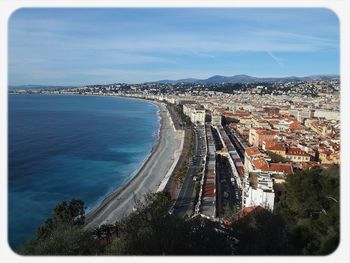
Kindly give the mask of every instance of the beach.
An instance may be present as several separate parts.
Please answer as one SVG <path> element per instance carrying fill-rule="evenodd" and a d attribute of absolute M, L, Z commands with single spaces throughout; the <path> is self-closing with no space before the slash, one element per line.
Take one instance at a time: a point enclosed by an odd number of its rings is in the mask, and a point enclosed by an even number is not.
<path fill-rule="evenodd" d="M 107 223 L 113 223 L 118 220 L 131 213 L 135 205 L 135 200 L 141 200 L 144 195 L 150 192 L 155 192 L 159 190 L 161 185 L 167 184 L 165 183 L 174 168 L 182 150 L 183 138 L 183 133 L 175 129 L 169 113 L 164 104 L 152 101 L 152 103 L 156 103 L 159 107 L 160 122 L 159 139 L 146 159 L 134 173 L 130 180 L 111 194 L 101 202 L 101 204 L 86 215 L 86 228 L 92 228 Z"/>

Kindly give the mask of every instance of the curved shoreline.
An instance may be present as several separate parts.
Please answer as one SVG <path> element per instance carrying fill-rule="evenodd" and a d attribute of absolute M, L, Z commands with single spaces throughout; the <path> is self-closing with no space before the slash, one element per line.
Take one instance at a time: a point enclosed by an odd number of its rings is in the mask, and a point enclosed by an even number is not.
<path fill-rule="evenodd" d="M 173 163 L 178 161 L 175 154 L 181 146 L 182 140 L 177 134 L 173 126 L 171 118 L 164 104 L 155 101 L 145 100 L 148 102 L 157 105 L 159 108 L 160 124 L 158 132 L 159 136 L 157 141 L 149 154 L 141 164 L 138 169 L 135 170 L 126 183 L 119 187 L 109 195 L 96 207 L 87 213 L 86 218 L 86 228 L 91 228 L 106 223 L 113 223 L 119 219 L 129 214 L 132 210 L 135 204 L 135 199 L 141 199 L 148 192 L 156 192 L 168 171 L 173 168 Z M 129 98 L 132 99 L 141 99 L 139 98 Z"/>
<path fill-rule="evenodd" d="M 164 103 L 144 98 L 121 96 L 107 96 L 111 97 L 139 100 L 154 105 L 158 108 L 157 112 L 159 124 L 157 138 L 148 154 L 139 164 L 134 171 L 131 172 L 126 180 L 119 186 L 108 193 L 86 212 L 85 228 L 91 228 L 106 223 L 113 223 L 132 212 L 136 200 L 142 199 L 146 193 L 159 191 L 160 186 L 167 182 L 169 176 L 172 172 L 179 158 L 183 144 L 183 133 L 176 130 L 169 112 Z M 47 95 L 91 96 L 102 97 L 98 95 L 60 94 L 44 94 Z"/>
<path fill-rule="evenodd" d="M 122 192 L 124 190 L 128 187 L 133 180 L 137 177 L 139 173 L 145 165 L 150 159 L 151 157 L 158 148 L 160 143 L 161 130 L 162 126 L 162 118 L 161 116 L 159 125 L 157 138 L 155 143 L 152 147 L 150 151 L 143 160 L 134 171 L 130 174 L 125 182 L 123 182 L 121 186 L 120 186 L 109 194 L 86 214 L 85 224 L 88 225 L 99 212 L 114 199 L 118 197 Z M 157 106 L 159 110 L 158 109 L 157 113 L 159 112 L 160 115 L 160 106 L 155 103 L 151 103 Z"/>
<path fill-rule="evenodd" d="M 89 221 L 89 217 L 91 217 L 106 205 L 112 199 L 117 197 L 119 193 L 123 191 L 131 182 L 138 174 L 154 153 L 158 147 L 160 140 L 161 131 L 162 125 L 162 117 L 160 117 L 159 120 L 159 126 L 157 130 L 157 136 L 154 144 L 143 160 L 139 163 L 135 170 L 130 173 L 126 180 L 122 182 L 123 183 L 111 192 L 107 194 L 104 198 L 86 212 L 86 223 L 87 225 Z M 156 103 L 158 102 L 151 102 L 147 100 L 143 100 L 146 102 L 155 105 L 158 109 L 156 113 L 156 115 L 160 116 L 160 110 L 161 112 L 160 105 Z M 118 98 L 122 98 L 133 99 L 128 97 L 118 96 Z"/>

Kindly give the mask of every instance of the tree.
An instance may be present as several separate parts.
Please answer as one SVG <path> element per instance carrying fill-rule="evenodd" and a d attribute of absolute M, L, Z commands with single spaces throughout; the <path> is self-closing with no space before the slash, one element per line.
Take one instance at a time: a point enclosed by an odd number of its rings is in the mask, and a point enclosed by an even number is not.
<path fill-rule="evenodd" d="M 235 253 L 241 255 L 287 255 L 294 254 L 292 249 L 288 243 L 287 236 L 283 222 L 280 216 L 275 215 L 269 211 L 258 206 L 253 212 L 238 220 L 230 227 L 230 236 L 236 237 L 238 241 L 235 249 Z"/>
<path fill-rule="evenodd" d="M 171 206 L 171 196 L 167 193 L 159 192 L 146 195 L 143 201 L 137 202 L 135 211 L 114 224 L 106 224 L 91 230 L 84 230 L 83 225 L 85 218 L 84 202 L 74 199 L 69 202 L 62 202 L 56 206 L 52 218 L 47 219 L 39 229 L 36 237 L 25 244 L 18 252 L 25 255 L 94 255 L 98 254 L 125 255 L 214 255 L 241 254 L 247 255 L 300 254 L 308 254 L 323 255 L 328 254 L 335 250 L 339 241 L 339 167 L 335 166 L 328 170 L 317 168 L 288 175 L 285 186 L 286 192 L 277 204 L 274 213 L 261 209 L 238 220 L 230 228 L 222 228 L 219 224 L 200 217 L 192 218 L 182 218 L 168 212 Z"/>
<path fill-rule="evenodd" d="M 85 221 L 85 211 L 84 202 L 76 199 L 72 199 L 72 200 L 68 202 L 64 201 L 60 203 L 54 208 L 53 213 L 53 217 L 46 220 L 42 226 L 38 228 L 37 233 L 38 238 L 45 238 L 49 237 L 51 233 L 55 228 L 57 226 L 62 224 L 71 225 L 83 225 Z"/>
<path fill-rule="evenodd" d="M 281 201 L 277 204 L 276 209 L 277 214 L 281 216 L 285 222 L 289 237 L 290 242 L 300 254 L 312 254 L 323 255 L 331 253 L 335 250 L 339 242 L 339 168 L 334 167 L 330 170 L 325 170 L 318 168 L 314 168 L 308 171 L 301 171 L 287 176 L 286 187 L 286 194 L 281 197 Z"/>
<path fill-rule="evenodd" d="M 29 241 L 23 246 L 18 250 L 19 254 L 26 255 L 94 255 L 99 253 L 100 249 L 99 245 L 89 232 L 85 231 L 79 226 L 67 225 L 58 225 L 51 233 L 48 238 L 36 238 Z"/>
<path fill-rule="evenodd" d="M 46 220 L 42 226 L 38 228 L 37 236 L 29 241 L 19 248 L 18 253 L 26 255 L 81 255 L 94 254 L 98 253 L 101 249 L 98 242 L 89 231 L 83 230 L 82 226 L 84 225 L 85 217 L 84 201 L 73 199 L 71 201 L 59 203 L 53 210 L 53 217 Z"/>
<path fill-rule="evenodd" d="M 225 235 L 215 230 L 214 223 L 204 219 L 199 218 L 189 219 L 184 219 L 168 213 L 170 205 L 170 196 L 164 193 L 148 194 L 143 202 L 137 205 L 137 211 L 120 221 L 120 236 L 113 241 L 107 249 L 107 254 L 118 255 L 197 255 L 204 254 L 228 254 L 227 245 L 227 240 Z"/>
<path fill-rule="evenodd" d="M 278 154 L 271 151 L 267 151 L 267 152 L 271 159 L 271 161 L 276 163 L 280 162 L 284 162 L 286 161 L 284 157 Z"/>
<path fill-rule="evenodd" d="M 68 203 L 64 201 L 60 203 L 55 207 L 53 220 L 54 220 L 56 224 L 64 223 L 66 224 L 79 225 L 83 225 L 85 221 L 85 211 L 84 202 L 80 200 L 74 199 L 68 202 Z"/>

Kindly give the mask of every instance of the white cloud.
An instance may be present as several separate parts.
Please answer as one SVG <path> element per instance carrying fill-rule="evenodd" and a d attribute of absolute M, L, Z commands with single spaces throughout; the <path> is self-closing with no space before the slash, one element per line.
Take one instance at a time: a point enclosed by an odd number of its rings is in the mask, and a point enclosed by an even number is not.
<path fill-rule="evenodd" d="M 283 67 L 283 62 L 282 64 L 281 59 L 274 55 L 269 51 L 266 51 L 267 54 L 281 67 Z"/>

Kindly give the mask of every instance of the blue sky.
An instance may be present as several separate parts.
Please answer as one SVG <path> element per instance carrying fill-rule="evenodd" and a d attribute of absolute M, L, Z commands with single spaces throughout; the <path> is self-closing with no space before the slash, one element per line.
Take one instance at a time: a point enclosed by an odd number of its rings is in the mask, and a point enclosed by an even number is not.
<path fill-rule="evenodd" d="M 206 78 L 216 74 L 228 76 L 239 74 L 246 74 L 259 77 L 302 76 L 317 74 L 339 74 L 339 21 L 335 14 L 327 9 L 282 9 L 272 8 L 250 9 L 237 8 L 232 9 L 59 9 L 20 9 L 11 16 L 9 23 L 9 85 L 33 84 L 52 85 L 71 85 L 102 84 L 118 82 L 136 83 L 161 79 Z"/>

